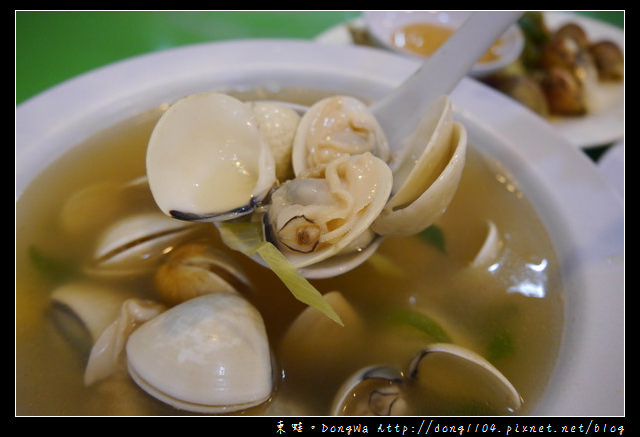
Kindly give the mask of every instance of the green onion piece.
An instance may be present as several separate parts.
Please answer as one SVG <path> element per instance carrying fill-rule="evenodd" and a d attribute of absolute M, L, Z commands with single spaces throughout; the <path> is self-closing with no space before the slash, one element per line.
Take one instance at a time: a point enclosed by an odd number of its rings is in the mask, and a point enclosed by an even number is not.
<path fill-rule="evenodd" d="M 226 222 L 228 223 L 216 224 L 224 243 L 230 248 L 249 256 L 255 254 L 259 245 L 263 242 L 262 230 L 259 223 L 251 222 Z"/>
<path fill-rule="evenodd" d="M 515 350 L 515 345 L 512 336 L 504 329 L 495 332 L 488 345 L 488 359 L 490 362 L 494 362 L 513 354 Z"/>
<path fill-rule="evenodd" d="M 305 278 L 299 272 L 281 252 L 271 243 L 263 240 L 261 227 L 259 223 L 249 222 L 231 222 L 217 225 L 224 243 L 229 247 L 250 256 L 257 253 L 292 293 L 296 299 L 318 310 L 340 325 L 344 327 L 342 320 L 335 311 L 327 302 L 319 291 Z"/>
<path fill-rule="evenodd" d="M 446 250 L 445 239 L 444 234 L 440 227 L 434 224 L 422 231 L 419 235 L 422 238 L 429 244 L 433 246 L 441 252 L 446 254 Z"/>
<path fill-rule="evenodd" d="M 452 340 L 445 330 L 433 319 L 427 315 L 420 312 L 407 309 L 398 309 L 391 312 L 390 317 L 390 321 L 395 324 L 406 325 L 413 327 L 422 331 L 432 337 L 434 341 L 447 343 L 452 341 Z"/>
<path fill-rule="evenodd" d="M 374 252 L 367 260 L 373 267 L 377 271 L 383 275 L 388 276 L 396 277 L 400 277 L 404 276 L 405 272 L 403 270 L 398 264 L 393 262 L 390 258 L 384 255 L 377 252 Z"/>
<path fill-rule="evenodd" d="M 29 257 L 32 263 L 35 267 L 42 275 L 55 282 L 61 282 L 70 278 L 77 274 L 76 269 L 70 265 L 62 261 L 45 254 L 41 252 L 41 250 L 34 246 L 29 246 Z"/>
<path fill-rule="evenodd" d="M 264 242 L 257 248 L 257 252 L 292 293 L 296 299 L 320 311 L 340 325 L 344 326 L 339 316 L 328 303 L 320 292 L 307 280 L 298 271 L 274 245 L 268 242 Z"/>

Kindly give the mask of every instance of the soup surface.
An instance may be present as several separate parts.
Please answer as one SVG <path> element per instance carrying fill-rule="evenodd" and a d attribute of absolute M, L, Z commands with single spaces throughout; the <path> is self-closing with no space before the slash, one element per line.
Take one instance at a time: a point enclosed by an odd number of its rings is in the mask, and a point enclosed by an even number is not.
<path fill-rule="evenodd" d="M 485 357 L 512 382 L 525 402 L 517 414 L 530 413 L 546 387 L 561 342 L 563 297 L 560 269 L 551 243 L 537 214 L 506 170 L 471 145 L 459 189 L 450 206 L 434 226 L 414 237 L 387 238 L 373 258 L 345 275 L 311 282 L 323 293 L 338 290 L 354 309 L 362 329 L 354 335 L 348 324 L 343 328 L 330 322 L 319 332 L 311 325 L 305 333 L 287 331 L 304 308 L 270 270 L 223 246 L 213 225 L 200 223 L 184 243 L 192 239 L 214 246 L 240 265 L 253 285 L 244 295 L 262 313 L 275 363 L 275 389 L 270 401 L 239 414 L 326 415 L 342 382 L 360 368 L 376 363 L 404 368 L 422 347 L 444 339 L 466 347 Z M 80 280 L 117 289 L 132 296 L 158 300 L 152 272 L 124 279 L 100 279 L 83 271 L 104 227 L 129 214 L 158 210 L 146 185 L 118 197 L 96 197 L 92 206 L 76 211 L 67 203 L 77 192 L 97 184 L 122 184 L 145 175 L 146 143 L 161 110 L 153 110 L 101 133 L 70 152 L 44 171 L 21 196 L 16 205 L 16 415 L 173 415 L 192 414 L 169 407 L 139 389 L 124 370 L 86 388 L 82 376 L 92 343 L 87 334 L 73 329 L 74 325 L 51 300 L 52 291 L 67 283 Z M 440 392 L 437 388 L 411 396 L 411 415 L 507 414 L 467 400 L 463 393 Z M 487 221 L 496 224 L 502 243 L 501 252 L 487 265 L 475 267 L 469 265 L 482 240 Z M 292 92 L 277 96 L 308 104 L 317 96 Z M 439 330 L 424 327 L 419 321 L 427 320 Z"/>

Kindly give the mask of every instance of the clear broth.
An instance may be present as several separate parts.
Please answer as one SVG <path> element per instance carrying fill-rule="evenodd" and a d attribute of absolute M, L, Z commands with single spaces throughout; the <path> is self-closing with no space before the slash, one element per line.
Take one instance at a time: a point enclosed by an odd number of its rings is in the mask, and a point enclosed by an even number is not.
<path fill-rule="evenodd" d="M 550 240 L 535 211 L 506 171 L 497 163 L 470 146 L 466 167 L 456 196 L 437 224 L 444 237 L 444 250 L 421 236 L 385 239 L 376 259 L 390 261 L 394 266 L 390 273 L 370 261 L 339 278 L 312 281 L 322 293 L 338 289 L 363 317 L 368 334 L 365 340 L 339 352 L 319 350 L 326 359 L 318 369 L 302 356 L 304 349 L 283 352 L 279 345 L 287 329 L 304 308 L 270 271 L 223 247 L 213 226 L 203 225 L 194 238 L 206 240 L 240 263 L 256 286 L 247 297 L 262 313 L 276 361 L 276 387 L 271 401 L 239 414 L 325 415 L 341 382 L 359 368 L 371 364 L 387 364 L 404 368 L 416 351 L 435 340 L 417 328 L 389 323 L 389 308 L 403 308 L 422 312 L 441 322 L 452 336 L 492 361 L 511 381 L 524 398 L 524 406 L 517 414 L 530 413 L 545 389 L 559 349 L 563 320 L 563 292 L 559 265 Z M 80 266 L 86 263 L 99 231 L 62 232 L 59 219 L 64 201 L 81 188 L 105 180 L 125 182 L 144 175 L 146 142 L 159 115 L 157 109 L 101 133 L 68 153 L 37 177 L 16 203 L 16 415 L 175 415 L 190 414 L 165 405 L 140 390 L 124 372 L 87 388 L 82 382 L 90 344 L 71 340 L 59 329 L 49 294 L 63 281 L 49 276 L 33 262 L 32 249 L 66 265 Z M 486 220 L 494 221 L 501 233 L 505 246 L 491 269 L 468 268 L 468 261 L 477 243 L 476 233 Z M 442 398 L 424 403 L 416 402 L 415 415 L 496 414 L 453 400 Z M 150 275 L 116 284 L 135 295 L 156 298 Z M 318 95 L 287 93 L 286 98 L 307 105 Z M 138 210 L 153 210 L 155 206 L 149 192 L 146 197 L 133 203 Z M 336 343 L 342 332 L 336 328 Z"/>

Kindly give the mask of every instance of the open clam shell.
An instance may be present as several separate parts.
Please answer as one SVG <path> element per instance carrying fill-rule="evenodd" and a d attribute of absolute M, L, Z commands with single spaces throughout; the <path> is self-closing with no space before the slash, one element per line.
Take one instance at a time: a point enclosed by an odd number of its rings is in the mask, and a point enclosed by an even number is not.
<path fill-rule="evenodd" d="M 87 281 L 74 281 L 59 286 L 51 294 L 52 303 L 63 308 L 71 313 L 89 334 L 91 339 L 91 344 L 96 341 L 109 324 L 117 317 L 122 304 L 128 297 L 127 293 L 118 289 L 97 284 Z"/>
<path fill-rule="evenodd" d="M 473 257 L 469 263 L 470 267 L 486 267 L 497 258 L 503 246 L 503 242 L 497 226 L 493 221 L 487 220 L 483 225 L 483 231 L 481 243 Z"/>
<path fill-rule="evenodd" d="M 359 370 L 345 381 L 339 389 L 330 409 L 330 415 L 347 416 L 382 416 L 403 415 L 408 412 L 406 402 L 403 397 L 402 388 L 404 377 L 400 371 L 392 367 L 382 366 L 371 366 Z"/>
<path fill-rule="evenodd" d="M 273 384 L 272 362 L 266 331 L 261 315 L 252 305 L 237 293 L 216 293 L 198 297 L 175 306 L 139 327 L 130 337 L 126 346 L 127 361 L 130 375 L 141 388 L 156 398 L 179 409 L 196 412 L 209 413 L 231 412 L 248 408 L 265 402 L 271 395 Z"/>
<path fill-rule="evenodd" d="M 407 376 L 415 383 L 427 390 L 445 393 L 449 396 L 458 397 L 467 401 L 481 403 L 493 411 L 504 413 L 512 413 L 518 410 L 522 404 L 522 398 L 514 386 L 501 372 L 482 356 L 468 349 L 452 344 L 436 343 L 430 345 L 419 352 L 410 363 Z"/>
<path fill-rule="evenodd" d="M 188 96 L 172 104 L 156 124 L 149 141 L 146 158 L 147 174 L 153 196 L 160 209 L 167 215 L 184 220 L 202 221 L 223 220 L 238 217 L 252 212 L 256 203 L 262 200 L 276 182 L 274 157 L 258 126 L 254 112 L 250 106 L 226 94 L 212 93 L 201 93 Z"/>
<path fill-rule="evenodd" d="M 386 162 L 367 152 L 359 155 L 338 157 L 326 166 L 324 178 L 298 178 L 288 181 L 273 192 L 271 196 L 271 204 L 265 217 L 266 235 L 289 259 L 295 267 L 300 268 L 312 265 L 339 254 L 344 250 L 357 251 L 366 247 L 374 237 L 373 233 L 368 232 L 370 226 L 384 207 L 391 191 L 392 179 L 391 171 Z"/>
<path fill-rule="evenodd" d="M 460 123 L 453 121 L 451 101 L 448 96 L 443 96 L 434 103 L 423 117 L 403 152 L 394 163 L 394 188 L 392 197 L 371 227 L 379 235 L 413 235 L 425 229 L 444 213 L 457 189 L 465 163 L 467 140 L 466 130 Z"/>
<path fill-rule="evenodd" d="M 156 267 L 164 255 L 172 250 L 174 246 L 189 234 L 194 228 L 193 224 L 170 218 L 159 212 L 138 213 L 123 218 L 107 228 L 97 243 L 93 257 L 93 263 L 85 268 L 88 274 L 103 277 L 121 277 L 149 272 Z"/>

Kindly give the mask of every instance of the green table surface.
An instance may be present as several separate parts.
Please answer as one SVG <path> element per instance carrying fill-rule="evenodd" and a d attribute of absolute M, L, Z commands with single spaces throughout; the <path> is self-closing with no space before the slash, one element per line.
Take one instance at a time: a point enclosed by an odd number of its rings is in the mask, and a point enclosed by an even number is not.
<path fill-rule="evenodd" d="M 15 11 L 16 37 L 16 90 L 16 105 L 54 85 L 80 74 L 116 61 L 142 54 L 195 43 L 244 38 L 296 38 L 311 39 L 327 29 L 359 16 L 362 11 Z M 624 11 L 600 12 L 583 11 L 578 13 L 605 21 L 620 28 L 624 27 Z"/>

